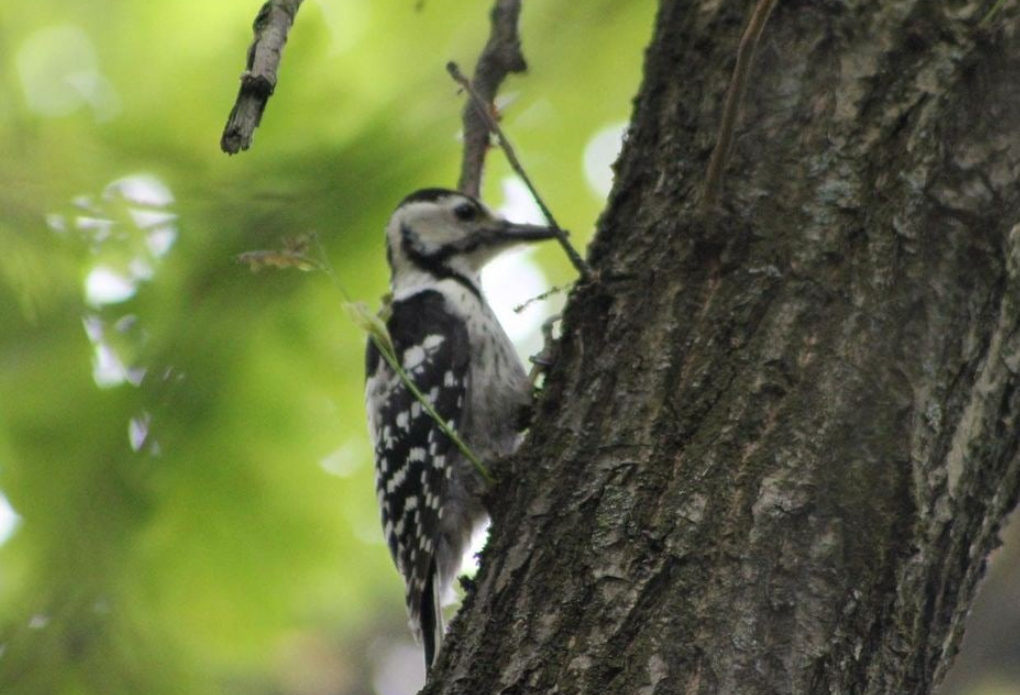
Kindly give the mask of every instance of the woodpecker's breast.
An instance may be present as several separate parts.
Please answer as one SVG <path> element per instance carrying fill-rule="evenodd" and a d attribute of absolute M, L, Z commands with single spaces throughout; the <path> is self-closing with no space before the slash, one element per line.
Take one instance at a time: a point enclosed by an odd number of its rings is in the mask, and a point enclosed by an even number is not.
<path fill-rule="evenodd" d="M 530 402 L 530 385 L 525 369 L 512 344 L 488 303 L 480 297 L 458 283 L 442 282 L 442 290 L 451 311 L 465 322 L 470 342 L 470 370 L 471 374 L 464 428 L 465 435 L 482 458 L 491 461 L 509 454 L 516 448 L 520 410 Z"/>

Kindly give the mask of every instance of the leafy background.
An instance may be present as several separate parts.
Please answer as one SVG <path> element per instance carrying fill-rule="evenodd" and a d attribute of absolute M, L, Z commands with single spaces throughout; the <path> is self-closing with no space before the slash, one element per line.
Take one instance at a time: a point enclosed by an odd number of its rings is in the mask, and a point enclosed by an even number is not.
<path fill-rule="evenodd" d="M 277 89 L 251 151 L 230 159 L 218 151 L 219 134 L 235 95 L 258 0 L 152 2 L 39 0 L 0 5 L 0 694 L 260 694 L 299 695 L 413 693 L 422 681 L 420 655 L 406 631 L 400 586 L 380 533 L 362 402 L 362 336 L 341 310 L 339 293 L 322 274 L 282 271 L 253 274 L 233 260 L 242 251 L 280 247 L 286 237 L 316 233 L 348 292 L 372 303 L 386 288 L 381 229 L 397 200 L 416 188 L 456 182 L 461 98 L 442 68 L 449 58 L 470 69 L 487 35 L 488 4 L 446 0 L 309 0 L 303 5 L 287 48 Z M 586 243 L 609 188 L 611 164 L 639 81 L 642 50 L 650 36 L 655 7 L 652 1 L 525 2 L 522 31 L 531 74 L 510 80 L 503 90 L 504 122 L 542 192 L 578 243 Z M 1018 693 L 1020 615 L 1015 538 L 995 561 L 975 625 L 946 693 Z M 561 297 L 515 313 L 511 307 L 573 276 L 563 256 L 552 246 L 498 261 L 484 280 L 524 354 L 536 348 L 535 328 Z M 535 218 L 534 206 L 496 153 L 487 172 L 485 199 L 515 219 Z"/>

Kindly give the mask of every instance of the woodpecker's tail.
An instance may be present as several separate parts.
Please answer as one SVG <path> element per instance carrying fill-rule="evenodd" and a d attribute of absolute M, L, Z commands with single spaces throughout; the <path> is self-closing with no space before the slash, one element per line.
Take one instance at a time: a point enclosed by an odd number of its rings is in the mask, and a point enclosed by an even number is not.
<path fill-rule="evenodd" d="M 426 670 L 430 671 L 434 664 L 443 640 L 444 632 L 444 626 L 440 593 L 441 589 L 434 559 L 422 594 L 420 617 L 422 638 L 424 649 Z"/>

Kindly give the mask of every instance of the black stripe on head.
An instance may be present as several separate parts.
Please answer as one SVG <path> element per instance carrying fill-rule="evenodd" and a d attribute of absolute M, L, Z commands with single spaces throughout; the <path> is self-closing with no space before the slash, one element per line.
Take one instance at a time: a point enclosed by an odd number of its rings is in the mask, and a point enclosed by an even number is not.
<path fill-rule="evenodd" d="M 450 189 L 440 188 L 426 188 L 413 192 L 404 198 L 397 207 L 401 207 L 407 204 L 415 202 L 435 202 L 444 198 L 452 196 L 459 196 L 463 195 L 456 191 Z"/>
<path fill-rule="evenodd" d="M 402 225 L 400 230 L 401 234 L 401 248 L 407 258 L 419 268 L 431 274 L 438 279 L 452 278 L 481 300 L 480 290 L 467 277 L 448 266 L 445 262 L 452 254 L 450 247 L 442 247 L 432 254 L 425 254 L 413 241 L 414 232 L 406 225 Z"/>

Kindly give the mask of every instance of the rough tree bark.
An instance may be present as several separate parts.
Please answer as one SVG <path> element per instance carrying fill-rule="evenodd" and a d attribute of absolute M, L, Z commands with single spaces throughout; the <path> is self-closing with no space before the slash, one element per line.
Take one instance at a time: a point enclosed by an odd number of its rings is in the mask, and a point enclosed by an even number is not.
<path fill-rule="evenodd" d="M 944 674 L 959 643 L 963 620 L 1004 516 L 1015 504 L 1020 486 L 1020 192 L 1020 47 L 1016 3 L 1000 4 L 992 21 L 981 23 L 995 2 L 896 0 L 779 3 L 762 40 L 717 215 L 706 221 L 696 204 L 747 3 L 662 0 L 616 185 L 589 256 L 605 280 L 574 291 L 565 314 L 565 337 L 529 439 L 494 494 L 494 531 L 476 585 L 454 626 L 426 693 L 640 693 L 929 693 Z"/>

